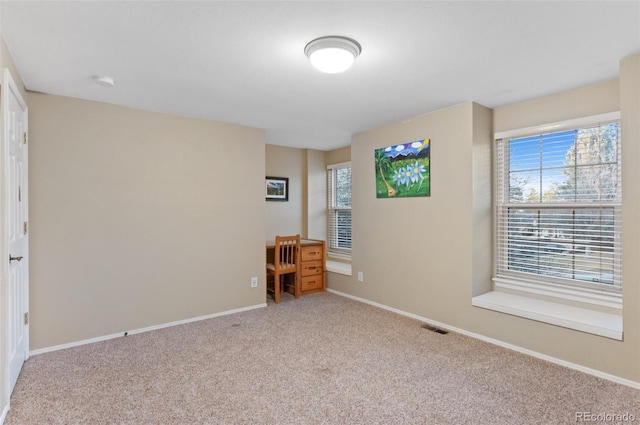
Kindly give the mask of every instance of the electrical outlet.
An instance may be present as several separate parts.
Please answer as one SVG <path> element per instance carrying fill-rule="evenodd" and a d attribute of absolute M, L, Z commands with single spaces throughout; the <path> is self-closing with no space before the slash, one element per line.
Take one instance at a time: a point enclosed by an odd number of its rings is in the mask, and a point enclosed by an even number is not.
<path fill-rule="evenodd" d="M 359 282 L 363 282 L 363 272 L 358 272 L 358 280 Z"/>
<path fill-rule="evenodd" d="M 258 278 L 256 277 L 252 277 L 251 280 L 251 288 L 257 288 L 258 286 Z"/>

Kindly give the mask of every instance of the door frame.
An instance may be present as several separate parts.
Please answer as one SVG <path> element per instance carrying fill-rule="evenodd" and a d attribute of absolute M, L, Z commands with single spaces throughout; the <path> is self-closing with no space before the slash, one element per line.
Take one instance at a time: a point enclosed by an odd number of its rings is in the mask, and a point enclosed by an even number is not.
<path fill-rule="evenodd" d="M 8 261 L 9 253 L 8 228 L 8 192 L 6 170 L 7 172 L 8 148 L 7 142 L 8 136 L 8 130 L 6 115 L 9 103 L 9 95 L 12 91 L 24 112 L 24 131 L 28 133 L 28 107 L 8 68 L 4 68 L 2 83 L 0 87 L 0 98 L 1 112 L 0 117 L 2 129 L 0 143 L 0 242 L 0 397 L 0 410 L 0 424 L 4 419 L 9 408 L 10 394 L 9 348 L 10 322 L 9 312 L 10 308 L 9 291 L 9 265 Z M 25 325 L 25 332 L 26 343 L 25 348 L 25 361 L 29 356 L 29 325 Z M 29 296 L 29 278 L 27 269 L 26 278 L 26 307 L 28 312 Z M 27 188 L 24 193 L 28 195 L 28 164 L 25 170 L 27 179 L 25 180 Z M 28 147 L 26 155 L 28 159 Z"/>

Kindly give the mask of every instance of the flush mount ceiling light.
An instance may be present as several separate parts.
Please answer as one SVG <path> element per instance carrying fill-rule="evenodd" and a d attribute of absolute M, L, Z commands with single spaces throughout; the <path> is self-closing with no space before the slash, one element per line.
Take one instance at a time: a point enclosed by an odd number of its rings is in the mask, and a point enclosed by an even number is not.
<path fill-rule="evenodd" d="M 109 87 L 113 87 L 115 86 L 115 82 L 114 78 L 104 75 L 95 75 L 91 77 L 96 83 L 102 86 Z"/>
<path fill-rule="evenodd" d="M 325 36 L 313 40 L 306 45 L 304 51 L 315 68 L 326 73 L 339 73 L 348 69 L 353 63 L 356 57 L 360 55 L 362 49 L 360 44 L 355 40 L 341 36 Z"/>

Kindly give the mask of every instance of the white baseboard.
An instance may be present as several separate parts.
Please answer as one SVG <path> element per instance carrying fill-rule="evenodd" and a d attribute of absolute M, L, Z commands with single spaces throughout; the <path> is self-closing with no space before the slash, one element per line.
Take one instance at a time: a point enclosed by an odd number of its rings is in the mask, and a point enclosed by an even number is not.
<path fill-rule="evenodd" d="M 130 335 L 166 328 L 189 323 L 218 317 L 252 310 L 254 309 L 266 307 L 267 303 L 262 303 L 260 304 L 254 305 L 207 315 L 157 325 L 126 331 L 129 336 Z M 36 355 L 45 353 L 74 347 L 84 345 L 116 338 L 123 337 L 125 333 L 124 331 L 118 333 L 82 340 L 70 343 L 47 347 L 35 350 L 29 352 L 30 355 Z"/>
<path fill-rule="evenodd" d="M 467 336 L 524 354 L 566 367 L 633 388 L 640 389 L 640 383 L 603 372 L 550 356 L 498 340 L 458 328 L 414 314 L 345 293 L 328 288 L 326 292 L 329 292 L 386 310 L 427 323 L 431 324 L 437 327 L 441 328 Z"/>

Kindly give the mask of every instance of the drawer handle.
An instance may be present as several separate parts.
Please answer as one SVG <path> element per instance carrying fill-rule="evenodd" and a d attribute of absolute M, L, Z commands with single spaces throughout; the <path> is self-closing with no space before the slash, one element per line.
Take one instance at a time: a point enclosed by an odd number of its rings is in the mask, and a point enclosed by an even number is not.
<path fill-rule="evenodd" d="M 306 269 L 311 270 L 315 270 L 316 268 L 316 266 L 310 266 Z"/>

